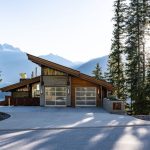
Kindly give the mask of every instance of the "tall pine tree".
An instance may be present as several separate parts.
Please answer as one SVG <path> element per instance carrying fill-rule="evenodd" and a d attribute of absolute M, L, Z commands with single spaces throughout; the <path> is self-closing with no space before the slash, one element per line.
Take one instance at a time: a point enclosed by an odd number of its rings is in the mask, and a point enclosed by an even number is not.
<path fill-rule="evenodd" d="M 113 39 L 112 40 L 111 52 L 109 56 L 108 72 L 107 74 L 110 82 L 114 85 L 116 90 L 115 89 L 115 94 L 118 98 L 123 99 L 125 94 L 124 76 L 123 69 L 122 55 L 123 51 L 123 40 L 125 25 L 125 21 L 126 4 L 125 0 L 115 0 L 114 3 L 114 9 L 115 15 L 113 19 L 114 23 Z"/>
<path fill-rule="evenodd" d="M 148 11 L 147 7 L 149 3 L 149 0 L 130 0 L 129 6 L 128 9 L 128 19 L 126 23 L 127 36 L 125 53 L 127 54 L 126 69 L 127 80 L 126 80 L 128 89 L 129 97 L 130 95 L 131 99 L 135 101 L 134 106 L 134 111 L 136 114 L 140 114 L 143 112 L 144 108 L 145 94 L 145 48 L 144 44 L 145 28 L 146 16 L 148 15 L 147 12 Z"/>
<path fill-rule="evenodd" d="M 144 100 L 146 100 L 145 102 L 146 106 L 145 104 L 145 109 L 143 110 L 147 111 L 144 113 L 149 114 L 150 114 L 150 53 L 147 58 L 146 69 L 146 80 L 145 93 L 146 97 L 145 95 L 146 99 Z"/>
<path fill-rule="evenodd" d="M 100 67 L 99 63 L 97 63 L 95 69 L 96 70 L 93 70 L 92 74 L 93 74 L 95 78 L 99 80 L 99 79 L 103 79 L 101 67 Z"/>

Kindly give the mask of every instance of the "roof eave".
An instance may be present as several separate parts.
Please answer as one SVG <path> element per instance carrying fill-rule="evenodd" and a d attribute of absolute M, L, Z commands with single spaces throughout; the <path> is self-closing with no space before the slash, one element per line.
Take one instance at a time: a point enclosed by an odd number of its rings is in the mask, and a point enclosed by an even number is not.
<path fill-rule="evenodd" d="M 15 89 L 23 87 L 27 85 L 36 83 L 40 82 L 40 76 L 34 78 L 32 79 L 27 80 L 29 81 L 25 81 L 13 84 L 2 88 L 0 88 L 0 91 L 5 92 L 10 92 Z"/>

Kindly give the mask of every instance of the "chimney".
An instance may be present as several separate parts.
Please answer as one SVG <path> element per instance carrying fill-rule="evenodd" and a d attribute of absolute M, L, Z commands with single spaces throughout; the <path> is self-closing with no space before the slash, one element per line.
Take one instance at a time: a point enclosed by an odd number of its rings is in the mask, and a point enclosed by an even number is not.
<path fill-rule="evenodd" d="M 23 82 L 27 80 L 30 80 L 30 78 L 25 78 L 27 79 L 20 78 L 20 82 Z"/>
<path fill-rule="evenodd" d="M 25 73 L 20 73 L 20 82 L 22 82 L 26 80 L 29 80 L 29 78 L 27 78 L 27 74 Z"/>

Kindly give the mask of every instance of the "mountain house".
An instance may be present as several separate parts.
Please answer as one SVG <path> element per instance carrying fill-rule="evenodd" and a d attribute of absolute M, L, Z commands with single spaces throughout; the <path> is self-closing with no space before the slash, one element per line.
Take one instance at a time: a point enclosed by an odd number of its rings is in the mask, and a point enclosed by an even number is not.
<path fill-rule="evenodd" d="M 109 83 L 103 80 L 98 80 L 93 77 L 87 75 L 80 72 L 80 71 L 69 68 L 55 63 L 35 56 L 28 54 L 27 55 L 28 59 L 34 63 L 38 64 L 41 68 L 41 74 L 40 76 L 29 79 L 20 79 L 20 82 L 18 83 L 7 86 L 0 89 L 3 92 L 11 92 L 11 96 L 10 97 L 6 96 L 5 101 L 11 105 L 29 105 L 52 106 L 66 106 L 70 107 L 83 106 L 92 106 L 101 107 L 103 104 L 103 98 L 107 97 L 110 92 L 111 94 L 113 90 L 113 86 Z"/>

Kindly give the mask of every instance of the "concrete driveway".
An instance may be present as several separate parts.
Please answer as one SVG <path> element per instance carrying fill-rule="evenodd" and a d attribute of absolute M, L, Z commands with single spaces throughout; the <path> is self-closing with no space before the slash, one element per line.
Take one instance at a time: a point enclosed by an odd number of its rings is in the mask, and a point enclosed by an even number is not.
<path fill-rule="evenodd" d="M 144 121 L 128 116 L 110 114 L 99 108 L 67 108 L 25 107 L 0 107 L 0 111 L 2 111 L 10 114 L 12 116 L 6 120 L 0 121 L 0 150 L 14 150 L 18 149 L 25 150 L 149 150 L 150 146 L 150 121 Z"/>
<path fill-rule="evenodd" d="M 11 115 L 12 116 L 8 119 L 1 121 L 0 122 L 0 130 L 15 130 L 13 129 L 22 130 L 35 129 L 39 129 L 70 128 L 78 128 L 85 127 L 89 128 L 96 127 L 103 127 L 128 126 L 140 126 L 144 125 L 148 126 L 150 125 L 150 121 L 144 121 L 130 116 L 122 115 L 110 114 L 105 111 L 105 110 L 98 108 L 61 108 L 41 107 L 0 107 L 0 111 L 5 112 Z"/>

